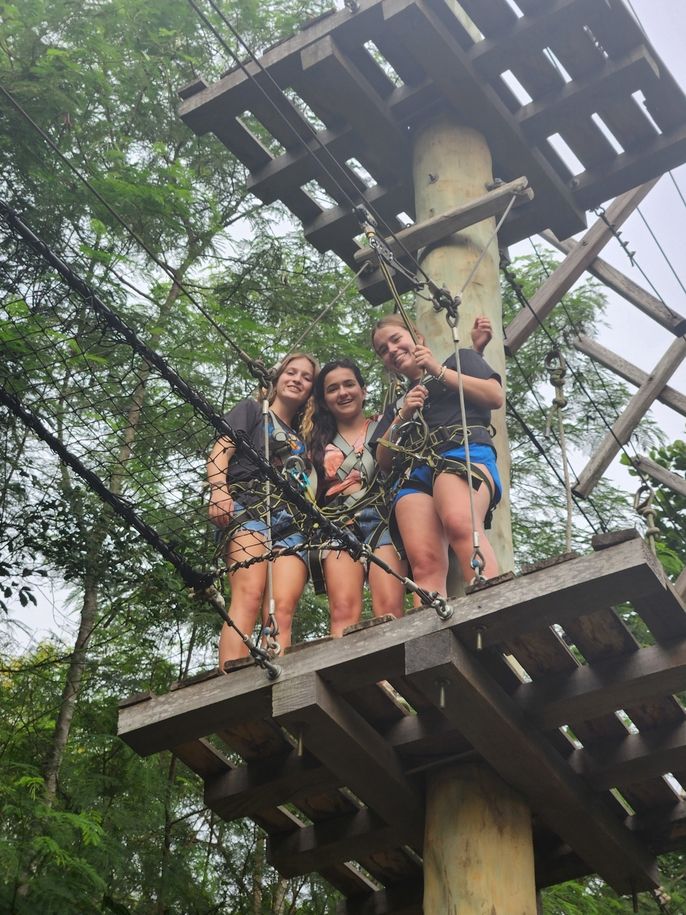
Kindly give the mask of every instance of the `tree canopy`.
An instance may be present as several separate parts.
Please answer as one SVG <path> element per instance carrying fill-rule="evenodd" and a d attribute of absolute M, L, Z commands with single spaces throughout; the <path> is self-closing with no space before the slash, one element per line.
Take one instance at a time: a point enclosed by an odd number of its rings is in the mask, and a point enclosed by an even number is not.
<path fill-rule="evenodd" d="M 174 681 L 212 664 L 219 620 L 186 591 L 174 571 L 11 414 L 3 411 L 0 489 L 0 615 L 0 790 L 4 815 L 0 830 L 0 910 L 15 913 L 198 913 L 322 913 L 330 911 L 336 894 L 318 878 L 283 881 L 266 864 L 263 835 L 251 823 L 227 824 L 203 807 L 200 783 L 169 753 L 142 761 L 115 737 L 117 700 L 140 691 L 166 692 Z M 380 407 L 386 381 L 367 344 L 373 309 L 353 291 L 350 274 L 333 258 L 308 247 L 278 206 L 263 208 L 247 191 L 243 166 L 209 137 L 197 138 L 176 118 L 177 90 L 199 76 L 215 77 L 231 62 L 189 4 L 149 0 L 25 0 L 0 4 L 0 124 L 0 195 L 172 366 L 221 412 L 251 391 L 255 381 L 228 341 L 270 365 L 305 334 L 304 347 L 327 359 L 343 354 L 357 358 L 370 382 L 370 407 Z M 0 379 L 45 417 L 56 437 L 172 542 L 183 542 L 194 557 L 208 557 L 213 549 L 203 510 L 203 467 L 212 431 L 187 404 L 175 400 L 148 364 L 121 344 L 54 272 L 2 229 L 0 236 Z M 551 396 L 545 364 L 550 338 L 537 333 L 512 364 L 509 389 L 515 546 L 519 562 L 551 556 L 564 550 L 564 508 L 558 443 L 544 432 Z M 573 454 L 582 455 L 605 432 L 603 418 L 627 399 L 623 384 L 570 352 L 572 368 L 565 424 Z M 251 47 L 258 51 L 325 10 L 323 2 L 227 0 L 221 6 Z M 21 608 L 44 601 L 49 581 L 75 621 L 75 631 L 22 648 L 9 621 Z M 625 525 L 627 496 L 606 483 L 575 515 L 574 545 L 582 550 L 594 530 Z M 571 330 L 597 328 L 604 300 L 597 285 L 577 286 L 548 324 L 550 337 L 563 345 Z M 545 912 L 630 911 L 594 880 L 549 892 Z M 328 625 L 324 603 L 307 593 L 297 616 L 298 639 L 324 633 Z M 548 252 L 512 265 L 526 293 L 531 295 L 555 261 Z M 510 286 L 504 285 L 505 322 L 519 306 Z M 665 533 L 670 550 L 683 554 L 680 529 Z M 649 422 L 641 431 L 649 447 L 663 445 Z M 683 456 L 675 445 L 665 457 L 682 470 Z M 676 884 L 683 859 L 667 862 Z M 326 319 L 313 322 L 327 304 Z"/>

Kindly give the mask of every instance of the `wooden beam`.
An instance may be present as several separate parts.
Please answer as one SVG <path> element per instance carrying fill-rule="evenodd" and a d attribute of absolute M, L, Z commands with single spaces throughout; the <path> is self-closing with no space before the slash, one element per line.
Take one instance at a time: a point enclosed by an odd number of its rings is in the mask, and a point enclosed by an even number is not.
<path fill-rule="evenodd" d="M 343 783 L 308 753 L 299 758 L 294 750 L 285 756 L 271 757 L 264 760 L 258 760 L 205 780 L 205 804 L 227 821 L 246 816 L 253 816 L 268 807 L 297 802 L 298 796 L 305 792 L 310 792 L 338 787 Z"/>
<path fill-rule="evenodd" d="M 270 836 L 268 842 L 268 860 L 283 876 L 290 877 L 311 873 L 344 861 L 353 861 L 384 849 L 397 848 L 404 838 L 395 827 L 386 823 L 366 808 L 355 813 L 324 820 L 283 836 Z"/>
<path fill-rule="evenodd" d="M 519 634 L 587 613 L 593 606 L 610 606 L 627 600 L 660 609 L 649 624 L 657 640 L 659 636 L 655 629 L 663 618 L 669 621 L 663 635 L 670 639 L 681 636 L 684 614 L 680 600 L 669 587 L 663 569 L 640 537 L 521 577 L 450 602 L 453 617 L 446 624 L 432 611 L 410 614 L 388 626 L 381 626 L 287 655 L 281 661 L 280 684 L 317 670 L 337 690 L 344 693 L 365 685 L 403 676 L 404 667 L 403 643 L 449 626 L 459 628 L 464 641 L 475 645 L 479 634 L 485 647 L 498 644 Z M 120 709 L 118 734 L 129 746 L 145 756 L 215 732 L 233 722 L 271 716 L 271 686 L 262 670 L 248 668 Z"/>
<path fill-rule="evenodd" d="M 348 899 L 338 903 L 336 910 L 336 915 L 423 915 L 422 899 L 423 895 L 422 881 L 418 879 L 395 884 L 364 897 Z"/>
<path fill-rule="evenodd" d="M 565 119 L 582 120 L 597 111 L 599 107 L 616 97 L 618 91 L 629 94 L 642 88 L 648 75 L 658 75 L 657 64 L 645 48 L 640 47 L 619 60 L 607 59 L 601 71 L 592 73 L 585 79 L 575 79 L 566 85 L 558 92 L 553 92 L 540 99 L 523 106 L 517 114 L 517 121 L 533 142 L 539 143 L 558 132 Z"/>
<path fill-rule="evenodd" d="M 639 151 L 622 153 L 601 168 L 586 171 L 576 178 L 575 200 L 585 209 L 589 209 L 612 197 L 626 187 L 645 181 L 648 175 L 653 182 L 666 172 L 682 164 L 686 158 L 686 126 L 680 126 L 671 131 L 666 131 L 658 136 L 649 144 L 641 144 Z"/>
<path fill-rule="evenodd" d="M 606 216 L 607 222 L 599 218 L 586 233 L 581 241 L 556 270 L 547 278 L 532 298 L 528 309 L 522 309 L 510 323 L 505 332 L 505 351 L 511 355 L 517 352 L 522 345 L 585 271 L 612 236 L 612 227 L 617 228 L 630 216 L 656 183 L 656 179 L 618 197 L 608 209 Z"/>
<path fill-rule="evenodd" d="M 513 196 L 516 196 L 515 206 L 531 201 L 534 195 L 525 176 L 498 187 L 465 205 L 457 207 L 438 216 L 413 225 L 384 240 L 385 245 L 397 256 L 403 257 L 408 252 L 413 253 L 434 242 L 445 239 L 457 232 L 492 216 L 499 216 L 505 211 Z M 373 249 L 365 247 L 353 255 L 356 263 L 375 260 L 377 256 Z"/>
<path fill-rule="evenodd" d="M 686 318 L 667 306 L 663 302 L 604 260 L 598 257 L 587 266 L 587 271 L 648 316 L 677 336 L 682 336 L 686 331 Z M 570 239 L 560 242 L 553 232 L 546 230 L 540 235 L 544 240 L 565 254 L 571 254 L 576 248 L 578 243 Z"/>
<path fill-rule="evenodd" d="M 413 841 L 421 844 L 423 832 L 423 811 L 421 799 L 404 774 L 395 752 L 368 722 L 328 686 L 315 671 L 299 677 L 275 682 L 272 695 L 273 717 L 304 743 L 308 751 L 376 813 L 395 828 L 401 844 Z"/>
<path fill-rule="evenodd" d="M 512 696 L 520 708 L 543 730 L 555 728 L 576 720 L 590 720 L 653 697 L 673 694 L 686 690 L 686 638 L 682 638 L 667 646 L 650 646 L 620 657 L 585 665 L 569 674 L 540 678 L 530 683 L 522 683 Z"/>
<path fill-rule="evenodd" d="M 573 751 L 568 760 L 573 769 L 598 790 L 624 786 L 678 770 L 686 765 L 686 721 L 676 725 L 672 724 L 628 735 L 619 742 L 614 739 L 595 741 L 591 750 L 581 749 Z"/>
<path fill-rule="evenodd" d="M 629 440 L 632 434 L 658 395 L 664 388 L 668 380 L 679 366 L 686 355 L 686 338 L 680 337 L 674 341 L 647 381 L 632 398 L 620 417 L 613 423 L 611 431 L 605 436 L 598 449 L 582 472 L 573 489 L 576 495 L 584 497 L 588 496 L 616 455 Z"/>
<path fill-rule="evenodd" d="M 580 336 L 572 340 L 572 345 L 578 350 L 612 371 L 620 377 L 640 388 L 649 381 L 649 374 L 601 345 L 596 341 L 581 334 Z M 682 415 L 686 417 L 686 396 L 666 384 L 656 398 L 659 401 Z"/>
<path fill-rule="evenodd" d="M 524 57 L 530 57 L 543 50 L 555 36 L 561 32 L 577 25 L 580 18 L 597 4 L 598 0 L 549 0 L 534 14 L 530 13 L 518 19 L 506 31 L 494 38 L 486 37 L 468 50 L 469 59 L 475 68 L 484 79 L 493 80 L 497 79 L 503 71 L 503 62 Z"/>
<path fill-rule="evenodd" d="M 566 764 L 541 735 L 533 731 L 520 709 L 487 675 L 452 632 L 443 631 L 406 645 L 406 676 L 439 707 L 441 689 L 445 697 L 442 711 L 468 738 L 486 761 L 511 785 L 522 793 L 538 816 L 618 892 L 655 888 L 660 882 L 654 857 L 606 809 L 601 801 Z"/>
<path fill-rule="evenodd" d="M 638 455 L 632 459 L 633 466 L 642 473 L 650 476 L 658 483 L 670 489 L 675 493 L 686 498 L 686 479 L 683 477 L 667 469 L 645 456 Z"/>
<path fill-rule="evenodd" d="M 441 19 L 425 0 L 385 0 L 384 18 L 389 28 L 400 37 L 412 55 L 422 66 L 463 123 L 475 126 L 486 137 L 495 159 L 507 163 L 515 175 L 526 174 L 539 202 L 546 202 L 544 218 L 553 229 L 556 223 L 574 223 L 577 228 L 560 234 L 571 235 L 583 225 L 583 214 L 575 207 L 572 193 L 542 154 L 530 145 L 509 111 L 494 89 L 480 77 L 462 48 Z"/>

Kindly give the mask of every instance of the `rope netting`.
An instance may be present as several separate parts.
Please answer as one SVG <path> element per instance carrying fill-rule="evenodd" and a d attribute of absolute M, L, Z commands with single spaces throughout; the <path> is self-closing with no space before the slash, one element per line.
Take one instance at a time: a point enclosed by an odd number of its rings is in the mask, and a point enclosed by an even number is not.
<path fill-rule="evenodd" d="M 259 508 L 269 488 L 286 507 L 305 542 L 298 549 L 330 547 L 384 566 L 349 530 L 322 515 L 294 476 L 281 473 L 258 452 L 245 431 L 233 429 L 202 395 L 173 369 L 163 355 L 142 341 L 143 335 L 159 344 L 154 315 L 136 314 L 137 332 L 79 276 L 75 270 L 46 246 L 10 208 L 0 202 L 0 331 L 5 358 L 0 366 L 0 403 L 49 445 L 54 458 L 42 457 L 45 479 L 60 478 L 57 460 L 73 469 L 126 523 L 136 529 L 153 548 L 176 567 L 186 584 L 206 594 L 228 623 L 228 618 L 213 582 L 236 565 L 225 536 L 217 536 L 207 517 L 206 459 L 212 441 L 227 436 L 255 468 L 251 484 Z M 241 564 L 247 565 L 275 558 L 290 550 L 271 547 L 256 535 L 252 541 L 241 538 Z M 427 604 L 444 602 L 402 579 Z"/>

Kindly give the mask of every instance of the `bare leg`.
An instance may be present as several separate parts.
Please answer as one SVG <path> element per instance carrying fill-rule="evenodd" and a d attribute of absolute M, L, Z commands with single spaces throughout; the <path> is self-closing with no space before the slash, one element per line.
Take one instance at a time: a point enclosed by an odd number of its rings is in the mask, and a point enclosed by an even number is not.
<path fill-rule="evenodd" d="M 439 517 L 436 511 L 433 497 L 423 493 L 412 493 L 401 498 L 395 508 L 396 518 L 414 580 L 418 585 L 428 591 L 436 591 L 445 597 L 448 566 L 448 542 Z"/>
<path fill-rule="evenodd" d="M 266 580 L 266 562 L 261 562 L 247 568 L 239 569 L 229 574 L 231 589 L 231 601 L 228 612 L 231 618 L 243 633 L 251 635 L 259 614 Z M 265 551 L 265 541 L 261 535 L 250 531 L 240 531 L 229 543 L 227 549 L 227 564 L 248 560 Z M 219 643 L 219 665 L 222 670 L 225 661 L 248 656 L 248 649 L 234 629 L 225 624 L 221 631 Z"/>
<path fill-rule="evenodd" d="M 378 617 L 390 614 L 400 618 L 403 614 L 404 588 L 402 583 L 379 567 L 370 562 L 369 571 L 369 582 L 372 598 L 373 616 Z M 377 548 L 374 553 L 398 573 L 403 576 L 407 576 L 407 563 L 400 559 L 393 545 L 386 545 Z"/>
<path fill-rule="evenodd" d="M 472 524 L 469 501 L 469 484 L 465 478 L 449 473 L 442 473 L 437 478 L 434 485 L 434 497 L 435 507 L 460 567 L 464 582 L 468 584 L 475 575 L 470 563 L 473 555 Z M 489 505 L 490 495 L 486 486 L 482 484 L 474 494 L 474 502 L 476 529 L 479 534 L 480 549 L 485 560 L 484 575 L 490 578 L 498 574 L 498 564 L 493 550 L 485 534 L 484 521 Z M 486 468 L 479 465 L 473 465 L 482 471 L 488 475 Z"/>
<path fill-rule="evenodd" d="M 354 560 L 348 553 L 330 551 L 324 562 L 324 572 L 331 619 L 331 636 L 340 637 L 346 627 L 358 623 L 362 609 L 362 595 L 364 583 L 364 569 L 361 563 Z"/>
<path fill-rule="evenodd" d="M 275 560 L 273 566 L 273 585 L 276 621 L 279 628 L 278 642 L 283 650 L 291 645 L 291 633 L 293 619 L 297 605 L 307 581 L 307 567 L 301 559 L 294 555 L 286 555 Z M 265 593 L 263 613 L 263 619 L 265 623 L 268 611 L 268 597 Z"/>

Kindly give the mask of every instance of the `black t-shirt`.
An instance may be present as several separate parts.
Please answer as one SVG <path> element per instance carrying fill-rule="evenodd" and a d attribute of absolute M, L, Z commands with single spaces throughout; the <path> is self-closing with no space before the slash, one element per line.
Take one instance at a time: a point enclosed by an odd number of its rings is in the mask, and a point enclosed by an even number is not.
<path fill-rule="evenodd" d="M 462 421 L 458 392 L 444 387 L 441 383 L 430 381 L 427 386 L 429 391 L 422 413 L 430 431 L 460 425 Z M 483 408 L 471 402 L 466 398 L 466 422 L 470 430 L 469 443 L 493 445 L 488 429 L 491 421 L 491 411 Z M 459 349 L 462 374 L 483 379 L 496 378 L 500 384 L 502 379 L 488 364 L 482 356 L 471 349 Z M 384 437 L 396 414 L 396 403 L 387 406 L 369 446 L 375 448 L 379 439 Z M 462 433 L 456 433 L 451 439 L 441 444 L 437 450 L 442 451 L 462 443 Z M 454 352 L 443 363 L 447 369 L 456 370 L 456 358 Z M 410 389 L 421 382 L 417 381 L 410 384 Z"/>
<path fill-rule="evenodd" d="M 259 455 L 264 455 L 264 432 L 262 406 L 257 400 L 250 398 L 241 401 L 222 417 L 233 430 L 246 432 L 251 443 Z M 305 446 L 297 433 L 270 413 L 269 423 L 270 445 L 270 463 L 280 469 L 287 457 L 296 456 L 304 457 L 306 452 Z M 238 450 L 231 459 L 228 466 L 227 479 L 229 483 L 254 480 L 256 476 L 256 468 L 254 462 Z"/>

